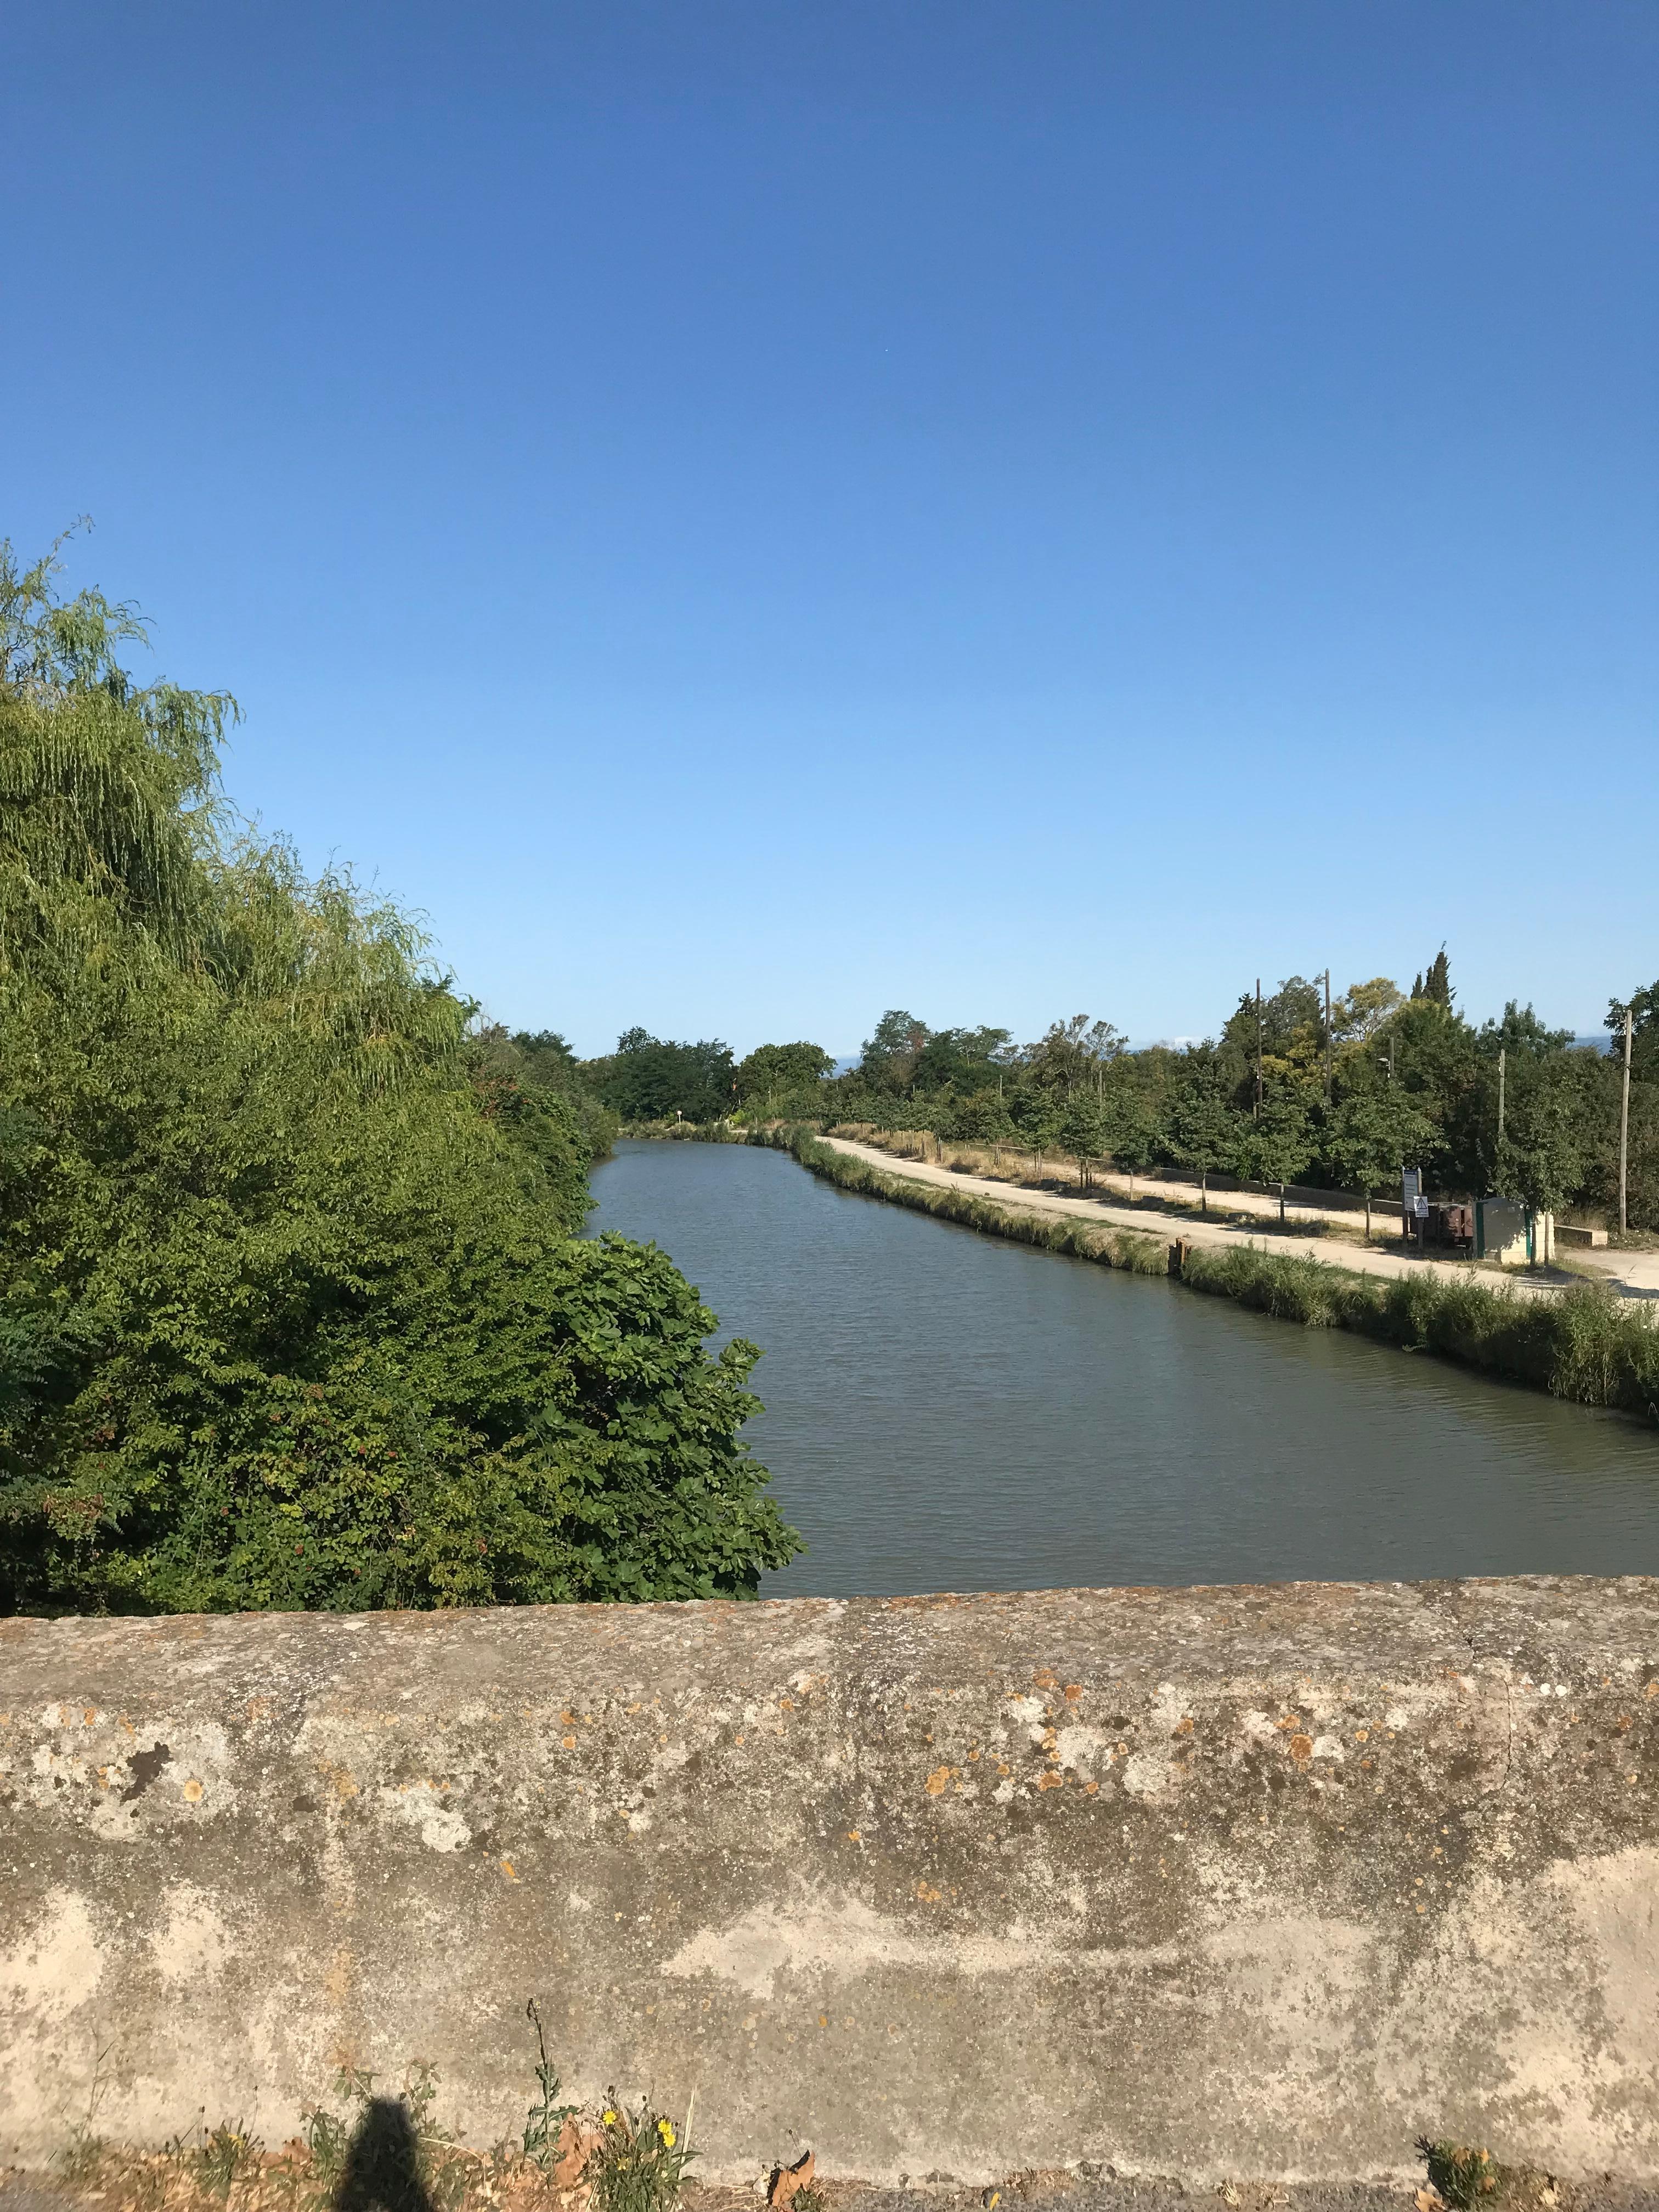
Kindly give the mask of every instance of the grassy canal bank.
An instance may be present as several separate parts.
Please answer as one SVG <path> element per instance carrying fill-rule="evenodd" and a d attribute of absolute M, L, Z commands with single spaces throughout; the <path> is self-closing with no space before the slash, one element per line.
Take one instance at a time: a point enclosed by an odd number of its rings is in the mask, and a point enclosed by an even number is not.
<path fill-rule="evenodd" d="M 1412 1352 L 1425 1352 L 1583 1405 L 1614 1409 L 1659 1425 L 1659 1328 L 1648 1307 L 1620 1300 L 1611 1291 L 1589 1283 L 1547 1297 L 1522 1297 L 1509 1289 L 1437 1279 L 1370 1277 L 1327 1261 L 1243 1249 L 1205 1251 L 1154 1233 L 1045 1215 L 969 1191 L 931 1185 L 881 1169 L 827 1144 L 808 1126 L 786 1124 L 749 1133 L 748 1141 L 787 1152 L 809 1171 L 845 1190 L 869 1195 L 978 1231 L 1075 1258 L 1144 1274 L 1176 1274 L 1184 1285 L 1306 1327 L 1345 1328 Z"/>

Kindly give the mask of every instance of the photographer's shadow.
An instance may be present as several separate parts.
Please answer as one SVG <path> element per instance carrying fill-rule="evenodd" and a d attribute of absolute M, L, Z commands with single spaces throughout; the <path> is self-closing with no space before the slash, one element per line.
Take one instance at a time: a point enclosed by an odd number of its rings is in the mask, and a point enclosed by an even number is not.
<path fill-rule="evenodd" d="M 418 2143 L 409 2111 L 401 2099 L 374 2098 L 368 2101 L 349 2142 L 332 2201 L 333 2212 L 434 2212 L 433 2203 L 421 2176 Z"/>

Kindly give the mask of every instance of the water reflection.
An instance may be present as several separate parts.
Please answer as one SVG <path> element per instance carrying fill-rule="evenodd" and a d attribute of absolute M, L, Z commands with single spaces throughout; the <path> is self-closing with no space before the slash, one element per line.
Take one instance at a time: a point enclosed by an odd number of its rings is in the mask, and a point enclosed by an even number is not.
<path fill-rule="evenodd" d="M 740 1146 L 628 1144 L 596 1175 L 594 1227 L 657 1240 L 700 1287 L 722 1327 L 766 1348 L 754 1382 L 767 1410 L 747 1433 L 810 1553 L 764 1584 L 768 1595 L 1314 1577 L 1381 1579 L 1526 1571 L 1621 1573 L 1659 1571 L 1659 1437 L 1621 1418 L 1595 1413 L 1334 1332 L 1307 1332 L 1180 1289 L 1005 1243 L 823 1185 L 784 1155 Z"/>

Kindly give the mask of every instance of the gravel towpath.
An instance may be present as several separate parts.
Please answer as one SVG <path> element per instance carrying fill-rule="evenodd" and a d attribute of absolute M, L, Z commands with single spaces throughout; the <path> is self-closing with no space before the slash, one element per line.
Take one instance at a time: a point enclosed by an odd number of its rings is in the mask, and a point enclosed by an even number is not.
<path fill-rule="evenodd" d="M 1318 1260 L 1353 1272 L 1396 1278 L 1427 1273 L 1453 1283 L 1478 1279 L 1496 1287 L 1509 1285 L 1522 1296 L 1552 1296 L 1572 1279 L 1560 1275 L 1540 1279 L 1461 1261 L 1410 1257 L 1355 1242 L 1300 1235 L 1259 1222 L 1237 1224 L 1198 1213 L 1167 1212 L 1157 1205 L 1142 1206 L 1031 1188 L 889 1153 L 878 1147 L 848 1139 L 825 1137 L 822 1142 L 902 1180 L 965 1190 L 993 1200 L 1006 1209 L 1091 1221 L 1135 1231 L 1169 1242 L 1178 1237 L 1196 1246 L 1220 1250 L 1239 1248 Z M 1218 1201 L 1231 1207 L 1233 1193 Z"/>

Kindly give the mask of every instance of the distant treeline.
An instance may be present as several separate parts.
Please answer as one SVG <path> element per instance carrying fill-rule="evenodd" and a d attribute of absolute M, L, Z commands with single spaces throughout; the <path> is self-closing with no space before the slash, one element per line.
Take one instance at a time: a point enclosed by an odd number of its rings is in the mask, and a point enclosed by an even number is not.
<path fill-rule="evenodd" d="M 853 1068 L 836 1077 L 830 1054 L 810 1042 L 763 1046 L 738 1061 L 722 1042 L 675 1043 L 630 1030 L 607 1058 L 579 1063 L 558 1039 L 520 1037 L 523 1050 L 565 1052 L 570 1084 L 624 1123 L 782 1120 L 931 1131 L 943 1139 L 1018 1146 L 1141 1173 L 1168 1165 L 1202 1177 L 1223 1172 L 1263 1182 L 1377 1189 L 1396 1185 L 1401 1165 L 1422 1166 L 1433 1189 L 1460 1197 L 1501 1191 L 1535 1206 L 1595 1212 L 1616 1223 L 1625 1000 L 1613 1000 L 1606 1014 L 1613 1054 L 1580 1044 L 1512 1000 L 1500 1019 L 1474 1026 L 1458 1010 L 1443 947 L 1407 991 L 1383 976 L 1357 983 L 1329 1003 L 1320 984 L 1293 975 L 1261 999 L 1247 990 L 1215 1036 L 1181 1047 L 1158 1045 L 1132 1052 L 1111 1024 L 1078 1014 L 1024 1045 L 996 1026 L 934 1029 L 904 1009 L 884 1013 Z M 1629 1113 L 1628 1211 L 1632 1229 L 1659 1230 L 1659 981 L 1631 994 L 1633 1039 Z"/>

